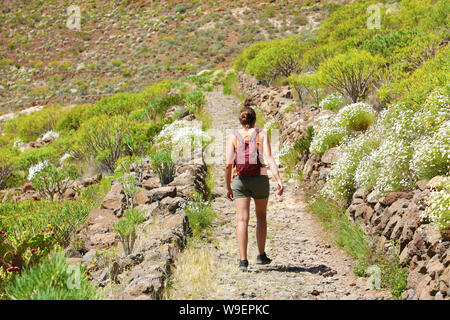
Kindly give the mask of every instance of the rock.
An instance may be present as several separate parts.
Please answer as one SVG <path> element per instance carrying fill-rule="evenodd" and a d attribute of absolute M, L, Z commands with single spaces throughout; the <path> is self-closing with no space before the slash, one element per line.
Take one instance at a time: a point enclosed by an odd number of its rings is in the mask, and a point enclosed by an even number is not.
<path fill-rule="evenodd" d="M 415 231 L 420 225 L 420 212 L 414 204 L 412 205 L 410 204 L 405 210 L 402 219 L 402 223 L 403 227 L 399 242 L 400 246 L 400 250 L 403 250 L 406 246 L 412 239 Z"/>
<path fill-rule="evenodd" d="M 372 216 L 374 212 L 374 210 L 369 206 L 364 203 L 358 203 L 360 204 L 352 205 L 348 208 L 352 210 L 353 210 L 353 218 L 356 219 L 361 216 L 367 225 Z"/>
<path fill-rule="evenodd" d="M 321 158 L 322 163 L 331 164 L 337 161 L 340 157 L 340 151 L 338 147 L 334 147 L 325 151 Z"/>
<path fill-rule="evenodd" d="M 389 192 L 382 198 L 379 201 L 382 205 L 387 206 L 388 206 L 400 199 L 412 199 L 413 195 L 413 193 L 403 192 Z"/>
<path fill-rule="evenodd" d="M 422 238 L 422 234 L 419 230 L 414 233 L 413 239 L 408 244 L 402 252 L 400 256 L 401 261 L 407 260 L 408 262 L 414 256 L 421 256 L 425 253 L 426 249 L 425 244 Z"/>
<path fill-rule="evenodd" d="M 391 238 L 392 232 L 394 229 L 394 228 L 401 219 L 401 217 L 397 215 L 395 215 L 390 219 L 386 225 L 386 226 L 383 231 L 384 236 L 389 239 L 393 239 L 395 238 Z"/>
<path fill-rule="evenodd" d="M 440 176 L 435 176 L 429 181 L 426 187 L 426 188 L 431 189 L 439 188 L 442 185 L 450 178 L 446 177 Z"/>
<path fill-rule="evenodd" d="M 435 279 L 440 275 L 442 274 L 445 268 L 445 266 L 439 261 L 439 257 L 436 255 L 431 258 L 426 267 L 427 267 L 427 273 L 434 279 Z"/>
<path fill-rule="evenodd" d="M 141 205 L 147 204 L 151 202 L 149 191 L 148 191 L 145 189 L 141 189 L 140 191 L 136 193 L 135 198 L 135 202 L 138 206 Z"/>
<path fill-rule="evenodd" d="M 77 194 L 75 190 L 71 188 L 68 188 L 63 195 L 63 198 L 67 200 L 71 200 L 75 198 Z"/>
<path fill-rule="evenodd" d="M 418 298 L 414 289 L 408 289 L 410 290 L 405 290 L 402 295 L 402 300 L 418 300 Z"/>
<path fill-rule="evenodd" d="M 422 191 L 426 189 L 428 184 L 428 180 L 419 180 L 421 181 L 417 181 L 416 184 L 418 188 Z"/>
<path fill-rule="evenodd" d="M 150 178 L 142 181 L 142 187 L 148 190 L 149 190 L 160 187 L 161 185 L 160 181 L 158 177 L 152 177 Z"/>
<path fill-rule="evenodd" d="M 432 290 L 431 286 L 430 288 L 430 283 L 432 279 L 430 275 L 424 275 L 421 279 L 417 285 L 416 290 L 417 295 L 420 300 L 432 300 L 433 298 L 431 294 Z"/>
<path fill-rule="evenodd" d="M 170 213 L 174 213 L 180 206 L 184 201 L 184 199 L 180 197 L 174 197 L 176 198 L 169 197 L 163 198 L 160 202 L 161 205 L 166 207 Z"/>
<path fill-rule="evenodd" d="M 122 194 L 111 190 L 105 197 L 102 202 L 101 206 L 105 209 L 112 210 L 116 215 L 120 216 L 125 205 L 125 195 Z"/>
<path fill-rule="evenodd" d="M 116 222 L 118 219 L 111 210 L 103 209 L 94 209 L 92 210 L 91 210 L 88 216 L 88 225 L 91 226 L 100 225 L 109 226 Z M 111 230 L 109 229 L 105 229 L 105 231 Z"/>
<path fill-rule="evenodd" d="M 330 170 L 331 169 L 326 168 L 319 170 L 319 174 L 318 179 L 321 180 L 326 180 L 327 176 L 328 177 Z"/>
<path fill-rule="evenodd" d="M 25 183 L 22 187 L 22 193 L 25 193 L 31 191 L 35 191 L 35 189 L 33 187 L 31 182 L 29 182 Z"/>
<path fill-rule="evenodd" d="M 168 187 L 163 187 L 155 188 L 149 191 L 149 198 L 153 201 L 158 201 L 166 197 L 176 197 L 177 193 L 177 188 L 173 186 L 166 186 Z"/>
<path fill-rule="evenodd" d="M 375 192 L 377 191 L 373 191 L 367 195 L 366 199 L 368 203 L 373 204 L 377 203 L 379 199 L 379 197 L 377 193 Z"/>
<path fill-rule="evenodd" d="M 89 261 L 96 258 L 97 254 L 97 250 L 93 249 L 90 250 L 83 256 L 82 261 L 83 263 L 87 263 Z"/>
<path fill-rule="evenodd" d="M 123 193 L 123 186 L 119 183 L 114 183 L 111 188 L 110 192 L 115 193 Z"/>

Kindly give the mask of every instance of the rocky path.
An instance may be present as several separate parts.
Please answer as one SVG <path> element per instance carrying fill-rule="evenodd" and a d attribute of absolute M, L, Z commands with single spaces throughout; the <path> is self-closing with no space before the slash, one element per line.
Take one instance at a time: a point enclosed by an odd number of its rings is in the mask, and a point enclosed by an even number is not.
<path fill-rule="evenodd" d="M 300 187 L 292 180 L 285 182 L 285 193 L 280 197 L 275 194 L 275 180 L 271 178 L 271 193 L 268 210 L 268 235 L 266 252 L 273 260 L 270 265 L 260 266 L 255 264 L 257 252 L 256 247 L 256 221 L 253 202 L 249 227 L 249 273 L 238 272 L 237 266 L 239 257 L 235 233 L 236 215 L 234 204 L 225 198 L 223 167 L 213 168 L 216 196 L 213 206 L 217 215 L 210 232 L 202 242 L 190 247 L 181 254 L 175 263 L 176 269 L 172 278 L 172 288 L 169 292 L 167 298 L 172 299 L 385 299 L 390 297 L 389 292 L 369 290 L 366 278 L 355 279 L 352 268 L 354 261 L 340 249 L 333 247 L 332 242 L 317 223 L 313 215 L 307 211 Z M 225 129 L 238 127 L 237 113 L 240 104 L 238 100 L 230 96 L 225 96 L 219 91 L 214 91 L 207 94 L 207 107 L 212 116 L 214 128 Z"/>

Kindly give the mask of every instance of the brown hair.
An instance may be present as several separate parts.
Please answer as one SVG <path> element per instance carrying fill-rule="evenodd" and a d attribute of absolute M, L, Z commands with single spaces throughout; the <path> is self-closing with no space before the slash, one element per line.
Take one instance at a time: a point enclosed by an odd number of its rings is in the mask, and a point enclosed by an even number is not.
<path fill-rule="evenodd" d="M 256 114 L 254 110 L 252 108 L 248 107 L 244 107 L 244 108 L 240 110 L 239 120 L 241 124 L 244 128 L 248 129 L 253 127 L 256 121 Z"/>

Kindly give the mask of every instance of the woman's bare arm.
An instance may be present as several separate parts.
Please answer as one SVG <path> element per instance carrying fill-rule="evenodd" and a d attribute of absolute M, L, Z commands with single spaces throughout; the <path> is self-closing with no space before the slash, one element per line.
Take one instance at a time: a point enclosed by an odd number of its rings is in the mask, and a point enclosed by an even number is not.
<path fill-rule="evenodd" d="M 283 192 L 283 185 L 279 174 L 278 167 L 273 156 L 271 151 L 270 140 L 266 132 L 263 131 L 263 150 L 264 158 L 267 162 L 271 171 L 277 182 L 277 192 L 280 196 Z"/>
<path fill-rule="evenodd" d="M 235 150 L 234 149 L 234 135 L 230 135 L 227 140 L 226 151 L 226 160 L 225 173 L 225 177 L 227 192 L 227 197 L 229 200 L 233 200 L 233 195 L 231 187 L 231 178 L 232 166 L 234 159 Z"/>

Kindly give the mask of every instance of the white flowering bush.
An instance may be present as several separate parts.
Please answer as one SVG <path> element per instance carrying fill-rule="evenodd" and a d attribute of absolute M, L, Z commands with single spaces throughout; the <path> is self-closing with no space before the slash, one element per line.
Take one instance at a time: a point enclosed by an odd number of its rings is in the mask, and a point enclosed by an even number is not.
<path fill-rule="evenodd" d="M 377 119 L 365 133 L 354 138 L 348 136 L 340 145 L 341 157 L 332 168 L 328 182 L 323 190 L 323 194 L 335 197 L 348 197 L 355 188 L 363 188 L 374 191 L 380 195 L 393 191 L 412 188 L 416 180 L 423 179 L 429 179 L 437 175 L 448 176 L 450 171 L 450 127 L 449 96 L 444 94 L 443 90 L 438 88 L 431 93 L 421 109 L 417 110 L 410 108 L 407 104 L 399 103 L 380 113 Z M 348 106 L 340 110 L 334 121 L 334 125 L 345 125 L 354 116 L 346 116 Z M 310 149 L 315 148 L 316 152 L 320 150 L 320 140 L 317 136 Z M 357 108 L 368 113 L 373 113 L 360 103 Z M 318 135 L 324 135 L 320 130 Z"/>
<path fill-rule="evenodd" d="M 17 148 L 23 144 L 24 144 L 23 140 L 19 138 L 15 140 L 13 144 L 14 145 L 12 146 Z"/>
<path fill-rule="evenodd" d="M 330 110 L 336 112 L 341 108 L 343 107 L 344 101 L 344 97 L 340 94 L 338 93 L 334 93 L 327 96 L 323 99 L 320 101 L 319 106 L 322 108 L 326 110 Z"/>
<path fill-rule="evenodd" d="M 212 139 L 208 134 L 203 131 L 202 132 L 201 123 L 197 121 L 192 121 L 178 120 L 174 122 L 165 126 L 158 135 L 154 138 L 154 142 L 163 150 L 169 150 L 176 147 L 181 149 L 185 146 L 191 146 L 191 149 L 195 149 L 199 148 L 204 147 L 210 143 Z"/>
<path fill-rule="evenodd" d="M 448 175 L 450 171 L 450 121 L 445 121 L 433 135 L 429 136 L 425 136 L 414 143 L 414 153 L 410 165 L 412 171 L 417 179 L 429 179 L 438 175 Z"/>
<path fill-rule="evenodd" d="M 60 161 L 61 164 L 66 160 L 73 157 L 73 155 L 67 152 L 65 153 L 61 156 Z"/>
<path fill-rule="evenodd" d="M 58 139 L 57 138 L 59 137 L 59 133 L 58 133 L 54 131 L 50 130 L 51 131 L 47 131 L 42 137 L 42 140 L 44 140 L 48 138 Z"/>
<path fill-rule="evenodd" d="M 281 148 L 280 149 L 278 154 L 280 158 L 282 158 L 286 156 L 291 150 L 292 149 L 294 144 L 293 143 L 288 141 L 289 142 L 284 142 Z"/>
<path fill-rule="evenodd" d="M 322 191 L 322 195 L 328 196 L 337 200 L 340 199 L 344 199 L 348 198 L 356 187 L 355 180 L 355 173 L 363 158 L 371 152 L 375 146 L 379 144 L 377 137 L 365 135 L 361 135 L 353 139 L 346 139 L 339 147 L 341 156 L 333 166 L 330 172 L 330 177 Z"/>
<path fill-rule="evenodd" d="M 446 177 L 441 183 L 440 185 L 434 186 L 432 188 L 429 196 L 427 200 L 427 206 L 424 211 L 423 218 L 435 223 L 442 228 L 450 227 L 450 178 Z"/>
<path fill-rule="evenodd" d="M 379 194 L 383 194 L 389 191 L 395 191 L 412 186 L 412 181 L 411 174 L 409 170 L 409 163 L 412 153 L 412 147 L 403 140 L 387 139 L 382 142 L 380 146 L 372 151 L 369 155 L 365 157 L 355 172 L 355 180 L 357 187 L 362 187 L 369 190 L 374 190 Z"/>
<path fill-rule="evenodd" d="M 35 165 L 30 166 L 29 170 L 28 171 L 28 180 L 31 181 L 35 175 L 43 169 L 48 166 L 48 161 L 46 160 L 40 162 Z"/>
<path fill-rule="evenodd" d="M 347 135 L 347 129 L 336 124 L 335 120 L 331 119 L 324 122 L 320 128 L 316 132 L 310 146 L 310 152 L 314 154 L 323 154 L 327 150 L 339 144 Z"/>
<path fill-rule="evenodd" d="M 358 102 L 346 106 L 339 110 L 336 121 L 339 126 L 344 127 L 350 130 L 355 131 L 363 131 L 368 130 L 369 126 L 373 124 L 376 118 L 376 114 L 372 107 L 367 104 L 362 102 Z"/>

